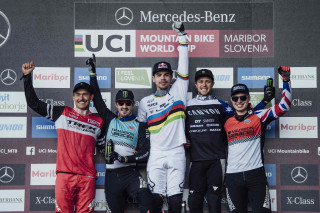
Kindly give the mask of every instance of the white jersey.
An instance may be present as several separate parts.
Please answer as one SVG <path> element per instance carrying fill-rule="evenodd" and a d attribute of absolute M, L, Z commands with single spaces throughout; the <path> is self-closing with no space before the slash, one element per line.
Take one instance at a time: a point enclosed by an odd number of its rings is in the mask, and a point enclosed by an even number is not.
<path fill-rule="evenodd" d="M 180 44 L 178 48 L 179 52 L 179 60 L 177 72 L 177 79 L 166 95 L 162 96 L 151 95 L 142 99 L 139 106 L 137 119 L 142 122 L 147 122 L 149 133 L 150 131 L 150 138 L 151 150 L 168 150 L 182 145 L 186 142 L 185 131 L 185 110 L 188 86 L 188 68 L 189 64 L 188 57 L 188 49 L 186 36 L 179 36 L 179 40 Z"/>

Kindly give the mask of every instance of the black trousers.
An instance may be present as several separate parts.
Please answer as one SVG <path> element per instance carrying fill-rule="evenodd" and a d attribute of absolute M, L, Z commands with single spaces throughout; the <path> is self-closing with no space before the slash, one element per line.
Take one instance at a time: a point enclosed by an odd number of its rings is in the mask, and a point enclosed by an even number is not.
<path fill-rule="evenodd" d="M 189 177 L 189 195 L 188 200 L 190 211 L 192 213 L 203 213 L 203 206 L 204 198 L 206 195 L 209 211 L 211 213 L 221 213 L 221 196 L 223 184 L 223 179 L 225 168 L 225 160 L 215 159 L 217 160 L 204 161 L 200 161 L 192 162 Z"/>
<path fill-rule="evenodd" d="M 116 169 L 107 169 L 105 176 L 105 192 L 107 204 L 107 212 L 116 213 L 123 213 L 125 208 L 125 199 L 128 195 L 134 198 L 138 201 L 140 212 L 145 213 L 152 208 L 152 195 L 150 191 L 147 187 L 147 183 L 143 179 L 135 168 L 130 166 L 131 167 L 127 167 Z"/>
<path fill-rule="evenodd" d="M 271 207 L 270 198 L 267 179 L 265 175 L 264 167 L 259 168 L 243 172 L 235 173 L 227 173 L 225 178 L 227 198 L 228 203 L 230 212 L 235 213 L 246 213 L 248 200 L 250 200 L 252 204 L 252 208 L 254 213 L 259 212 L 271 212 Z"/>

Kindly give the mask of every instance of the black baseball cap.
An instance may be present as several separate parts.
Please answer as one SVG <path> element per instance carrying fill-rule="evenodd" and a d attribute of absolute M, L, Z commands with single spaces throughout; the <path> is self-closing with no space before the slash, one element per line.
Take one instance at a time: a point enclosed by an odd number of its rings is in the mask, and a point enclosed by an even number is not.
<path fill-rule="evenodd" d="M 89 84 L 84 82 L 81 82 L 79 83 L 74 86 L 73 93 L 80 89 L 85 89 L 91 93 L 91 94 L 93 93 L 93 89 L 92 88 Z"/>
<path fill-rule="evenodd" d="M 212 79 L 212 81 L 214 81 L 214 77 L 211 71 L 207 69 L 202 69 L 198 70 L 195 74 L 195 81 L 196 81 L 201 77 L 208 77 Z"/>
<path fill-rule="evenodd" d="M 232 96 L 237 93 L 243 93 L 249 95 L 249 91 L 248 87 L 244 84 L 235 84 L 231 89 L 231 96 Z"/>
<path fill-rule="evenodd" d="M 153 71 L 153 75 L 154 75 L 158 72 L 163 71 L 167 71 L 171 74 L 174 72 L 172 71 L 170 63 L 163 61 L 159 62 L 158 61 L 155 65 L 154 63 Z"/>
<path fill-rule="evenodd" d="M 116 95 L 116 101 L 123 100 L 127 100 L 134 101 L 134 96 L 132 91 L 125 89 L 123 90 L 119 90 Z"/>

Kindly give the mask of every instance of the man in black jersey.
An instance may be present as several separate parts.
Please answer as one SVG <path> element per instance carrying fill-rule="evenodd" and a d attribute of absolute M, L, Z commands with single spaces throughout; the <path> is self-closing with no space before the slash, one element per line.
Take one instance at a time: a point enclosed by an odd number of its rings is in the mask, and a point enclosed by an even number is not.
<path fill-rule="evenodd" d="M 188 100 L 186 111 L 186 133 L 187 137 L 190 142 L 190 160 L 192 163 L 189 176 L 189 194 L 188 201 L 190 210 L 192 213 L 196 212 L 202 213 L 204 198 L 206 195 L 209 211 L 210 213 L 215 212 L 221 212 L 221 196 L 223 180 L 225 169 L 226 155 L 225 148 L 226 140 L 223 131 L 223 118 L 227 115 L 233 114 L 234 109 L 225 102 L 217 99 L 213 96 L 210 93 L 214 84 L 214 77 L 211 71 L 207 69 L 201 69 L 195 73 L 195 86 L 198 90 L 198 94 L 195 98 Z M 271 101 L 274 97 L 274 92 L 268 93 L 265 92 L 265 96 L 262 102 L 257 105 L 255 109 L 261 109 L 265 107 L 267 103 Z"/>

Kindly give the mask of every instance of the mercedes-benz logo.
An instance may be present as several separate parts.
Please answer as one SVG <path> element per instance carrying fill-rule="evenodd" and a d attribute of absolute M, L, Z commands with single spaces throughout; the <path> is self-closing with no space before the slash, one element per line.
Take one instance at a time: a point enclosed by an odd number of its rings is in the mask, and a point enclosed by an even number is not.
<path fill-rule="evenodd" d="M 130 9 L 126 7 L 121 7 L 123 8 L 120 8 L 116 11 L 115 16 L 115 20 L 116 20 L 118 24 L 123 25 L 127 25 L 131 23 L 133 19 L 133 13 Z"/>
<path fill-rule="evenodd" d="M 3 20 L 0 20 L 0 25 L 2 25 L 2 27 L 0 33 L 0 47 L 4 45 L 8 39 L 10 35 L 11 30 L 11 26 L 9 20 L 4 13 L 0 11 L 0 16 L 1 16 Z M 4 23 L 1 22 L 5 21 L 4 22 Z"/>
<path fill-rule="evenodd" d="M 298 183 L 302 183 L 306 181 L 308 177 L 308 174 L 306 169 L 302 167 L 295 167 L 291 172 L 291 177 L 294 182 Z"/>
<path fill-rule="evenodd" d="M 1 82 L 6 85 L 11 85 L 16 81 L 17 77 L 16 73 L 14 73 L 16 72 L 10 69 L 5 69 L 5 70 L 1 72 L 0 77 Z"/>
<path fill-rule="evenodd" d="M 6 167 L 2 167 L 0 170 L 0 182 L 4 183 L 8 183 L 12 181 L 14 178 L 14 171 L 11 167 L 5 166 Z"/>

